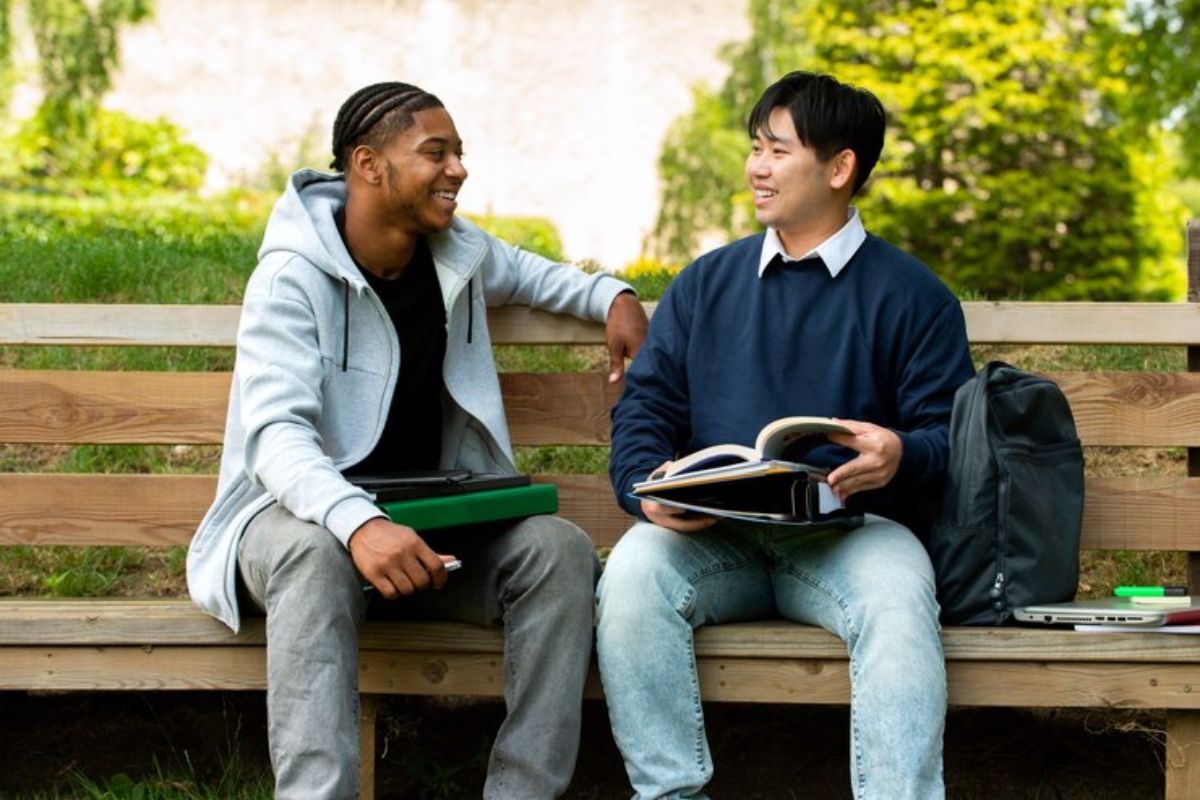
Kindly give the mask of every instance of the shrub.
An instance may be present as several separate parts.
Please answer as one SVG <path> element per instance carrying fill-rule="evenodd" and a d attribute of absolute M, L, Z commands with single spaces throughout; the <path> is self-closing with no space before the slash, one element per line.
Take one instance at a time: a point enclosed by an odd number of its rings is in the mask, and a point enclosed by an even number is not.
<path fill-rule="evenodd" d="M 98 193 L 140 191 L 146 189 L 197 190 L 203 183 L 209 159 L 202 150 L 184 140 L 180 128 L 165 120 L 143 121 L 120 112 L 103 110 L 97 113 L 85 136 L 79 140 L 59 137 L 44 114 L 39 113 L 24 123 L 8 147 L 14 158 L 6 165 L 0 165 L 4 172 L 0 180 L 13 187 L 74 193 Z"/>
<path fill-rule="evenodd" d="M 676 264 L 667 264 L 648 257 L 641 257 L 628 264 L 619 272 L 618 277 L 633 286 L 642 300 L 657 300 L 661 297 L 670 281 L 679 273 L 681 267 Z"/>

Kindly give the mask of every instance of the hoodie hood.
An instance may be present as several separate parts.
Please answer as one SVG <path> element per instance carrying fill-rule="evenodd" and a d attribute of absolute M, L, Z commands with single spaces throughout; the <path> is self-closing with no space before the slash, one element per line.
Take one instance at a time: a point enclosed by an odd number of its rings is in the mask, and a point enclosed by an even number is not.
<path fill-rule="evenodd" d="M 343 175 L 307 169 L 292 174 L 284 193 L 276 203 L 269 219 L 258 255 L 260 262 L 277 253 L 302 256 L 309 263 L 338 280 L 346 280 L 359 289 L 366 284 L 349 253 L 336 224 L 335 215 L 346 206 L 347 190 Z"/>

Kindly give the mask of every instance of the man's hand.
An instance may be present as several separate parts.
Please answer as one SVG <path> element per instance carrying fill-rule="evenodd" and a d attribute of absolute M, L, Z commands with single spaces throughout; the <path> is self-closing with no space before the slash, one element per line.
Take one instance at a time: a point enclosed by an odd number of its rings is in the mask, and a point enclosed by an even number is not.
<path fill-rule="evenodd" d="M 609 383 L 617 383 L 622 379 L 625 367 L 624 362 L 625 357 L 633 358 L 637 353 L 645 337 L 648 325 L 648 320 L 641 304 L 633 293 L 626 291 L 618 295 L 612 303 L 608 312 L 606 327 L 606 338 L 610 361 Z"/>
<path fill-rule="evenodd" d="M 363 524 L 351 536 L 348 543 L 353 562 L 358 570 L 385 598 L 394 599 L 431 588 L 440 589 L 448 578 L 444 563 L 454 557 L 436 554 L 412 528 L 395 524 L 383 517 L 376 517 Z"/>
<path fill-rule="evenodd" d="M 843 420 L 835 420 L 852 431 L 854 435 L 840 434 L 829 434 L 828 438 L 834 443 L 856 450 L 859 455 L 839 467 L 828 475 L 828 484 L 842 502 L 854 493 L 883 487 L 894 477 L 899 467 L 903 451 L 903 445 L 898 435 L 890 429 L 864 422 Z"/>
<path fill-rule="evenodd" d="M 684 533 L 693 533 L 709 527 L 717 522 L 717 518 L 665 505 L 649 499 L 642 499 L 640 503 L 642 512 L 649 521 L 662 527 Z M 661 475 L 673 462 L 667 461 L 656 470 L 651 477 Z"/>

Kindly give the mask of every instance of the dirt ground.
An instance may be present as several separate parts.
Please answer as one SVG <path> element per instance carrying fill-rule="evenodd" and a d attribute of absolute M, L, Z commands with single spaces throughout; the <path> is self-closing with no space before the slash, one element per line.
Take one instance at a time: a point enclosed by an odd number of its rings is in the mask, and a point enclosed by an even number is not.
<path fill-rule="evenodd" d="M 122 771 L 136 779 L 161 772 L 189 775 L 215 783 L 222 770 L 233 768 L 250 777 L 267 769 L 265 705 L 260 693 L 38 694 L 0 692 L 0 799 L 9 800 L 64 786 L 73 770 L 98 780 Z M 953 709 L 947 723 L 946 775 L 949 798 L 960 800 L 1147 800 L 1163 796 L 1161 716 L 1110 711 L 1053 712 L 1000 709 Z M 714 704 L 705 708 L 717 772 L 709 790 L 713 798 L 776 800 L 848 798 L 848 716 L 845 708 Z M 386 701 L 380 716 L 378 797 L 444 800 L 479 797 L 490 739 L 504 713 L 498 701 L 456 701 L 396 698 Z M 567 797 L 577 800 L 616 800 L 630 797 L 621 760 L 609 733 L 605 709 L 599 700 L 585 703 L 584 737 L 576 776 Z"/>

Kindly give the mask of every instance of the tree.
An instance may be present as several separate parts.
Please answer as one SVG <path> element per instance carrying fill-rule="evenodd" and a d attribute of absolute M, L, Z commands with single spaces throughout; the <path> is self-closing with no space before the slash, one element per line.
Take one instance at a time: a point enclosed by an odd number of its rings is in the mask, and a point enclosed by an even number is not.
<path fill-rule="evenodd" d="M 747 146 L 743 117 L 769 80 L 797 68 L 823 71 L 876 92 L 889 112 L 888 142 L 866 194 L 856 201 L 871 229 L 921 257 L 956 289 L 987 297 L 1164 298 L 1180 295 L 1184 276 L 1176 268 L 1183 208 L 1161 191 L 1174 172 L 1160 121 L 1129 110 L 1138 72 L 1113 44 L 1132 31 L 1120 0 L 874 0 L 822 3 L 809 0 L 752 0 L 753 37 L 726 52 L 733 72 L 718 94 L 698 92 L 697 109 L 677 126 L 660 160 L 665 194 L 655 246 L 658 253 L 685 259 L 703 231 L 714 228 L 731 237 L 753 229 L 740 166 Z M 688 164 L 678 150 L 725 147 L 734 134 L 741 140 L 737 162 L 711 154 Z"/>
<path fill-rule="evenodd" d="M 142 21 L 152 14 L 152 0 L 100 0 L 93 9 L 82 0 L 38 0 L 29 4 L 29 17 L 39 55 L 39 70 L 44 97 L 38 113 L 48 130 L 71 139 L 87 138 L 103 97 L 111 86 L 112 74 L 120 64 L 119 33 L 122 25 Z"/>
<path fill-rule="evenodd" d="M 12 60 L 13 40 L 11 10 L 11 0 L 0 0 L 0 121 L 4 118 L 9 103 L 13 80 L 12 67 Z"/>
<path fill-rule="evenodd" d="M 1167 119 L 1184 150 L 1184 172 L 1200 178 L 1200 0 L 1140 0 L 1130 4 L 1128 24 L 1134 35 L 1121 31 L 1108 46 L 1121 52 L 1121 58 L 1139 90 L 1126 95 L 1129 111 L 1145 120 L 1154 121 Z"/>
<path fill-rule="evenodd" d="M 4 145 L 13 156 L 0 164 L 0 184 L 18 188 L 32 185 L 74 192 L 156 188 L 194 189 L 202 183 L 207 165 L 207 155 L 182 139 L 181 131 L 166 120 L 144 121 L 102 108 L 102 101 L 120 64 L 120 34 L 125 26 L 147 19 L 153 12 L 153 0 L 29 0 L 26 15 L 38 53 L 38 71 L 43 98 L 32 119 L 24 121 L 15 137 Z M 0 77 L 12 57 L 11 0 L 0 0 Z"/>

